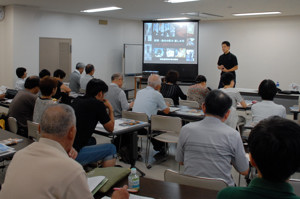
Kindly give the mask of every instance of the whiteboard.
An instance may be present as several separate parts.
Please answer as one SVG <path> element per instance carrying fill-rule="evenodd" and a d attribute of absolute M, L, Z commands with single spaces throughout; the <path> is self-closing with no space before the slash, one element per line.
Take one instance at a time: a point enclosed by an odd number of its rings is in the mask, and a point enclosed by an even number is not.
<path fill-rule="evenodd" d="M 143 49 L 143 45 L 141 44 L 124 44 L 124 68 L 123 70 L 125 75 L 131 75 L 142 74 L 142 63 Z"/>

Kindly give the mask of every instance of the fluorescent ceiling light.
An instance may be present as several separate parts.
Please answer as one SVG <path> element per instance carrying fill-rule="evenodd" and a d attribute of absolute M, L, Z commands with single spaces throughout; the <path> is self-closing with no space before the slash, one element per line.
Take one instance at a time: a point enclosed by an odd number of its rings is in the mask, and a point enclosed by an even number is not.
<path fill-rule="evenodd" d="M 268 15 L 281 14 L 281 12 L 262 12 L 258 13 L 246 13 L 234 14 L 231 15 L 235 16 L 248 16 L 263 15 Z"/>
<path fill-rule="evenodd" d="M 184 20 L 191 19 L 186 17 L 182 17 L 180 18 L 167 18 L 155 19 L 159 21 L 170 20 Z"/>
<path fill-rule="evenodd" d="M 99 8 L 86 10 L 80 11 L 83 12 L 90 13 L 97 12 L 108 11 L 121 9 L 123 8 L 115 7 L 105 7 L 103 8 Z"/>
<path fill-rule="evenodd" d="M 183 3 L 188 2 L 199 1 L 201 0 L 165 0 L 165 2 L 170 3 Z"/>

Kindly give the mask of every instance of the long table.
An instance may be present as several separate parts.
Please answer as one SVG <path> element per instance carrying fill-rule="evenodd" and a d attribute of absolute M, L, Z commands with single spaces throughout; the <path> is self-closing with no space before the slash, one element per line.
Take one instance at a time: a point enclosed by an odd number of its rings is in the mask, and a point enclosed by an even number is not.
<path fill-rule="evenodd" d="M 0 140 L 5 140 L 10 138 L 14 138 L 23 139 L 23 141 L 19 143 L 18 143 L 15 145 L 9 146 L 15 149 L 17 151 L 22 149 L 34 142 L 33 140 L 29 139 L 13 133 L 2 129 L 0 129 Z M 5 158 L 11 157 L 15 154 L 8 154 L 0 157 L 0 161 L 4 159 Z"/>
<path fill-rule="evenodd" d="M 166 182 L 152 179 L 143 177 L 141 177 L 140 180 L 140 189 L 138 193 L 134 193 L 137 195 L 155 198 L 156 199 L 215 199 L 217 195 L 218 191 L 199 188 L 189 186 L 185 185 L 180 185 L 176 183 Z M 126 184 L 127 186 L 128 182 L 127 178 L 126 178 L 121 181 L 114 186 L 117 187 L 121 187 Z M 103 197 L 104 195 L 104 194 L 99 192 L 94 195 L 95 199 L 99 199 Z M 106 195 L 111 196 L 114 190 L 110 190 L 109 192 L 105 194 Z"/>
<path fill-rule="evenodd" d="M 162 111 L 158 111 L 158 114 L 161 115 L 176 117 L 180 117 L 182 120 L 195 121 L 199 121 L 203 119 L 204 118 L 204 114 L 202 110 L 193 108 L 190 108 L 186 106 L 177 105 L 179 106 L 171 107 L 170 108 L 170 113 L 168 114 L 163 113 Z"/>

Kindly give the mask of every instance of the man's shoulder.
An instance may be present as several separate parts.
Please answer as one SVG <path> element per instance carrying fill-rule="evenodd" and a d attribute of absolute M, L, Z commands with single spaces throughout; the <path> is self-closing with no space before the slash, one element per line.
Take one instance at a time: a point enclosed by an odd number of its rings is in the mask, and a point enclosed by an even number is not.
<path fill-rule="evenodd" d="M 218 192 L 217 199 L 236 199 L 245 198 L 243 199 L 251 198 L 255 198 L 255 197 L 251 192 L 245 191 L 248 189 L 245 187 L 228 187 Z"/>
<path fill-rule="evenodd" d="M 88 97 L 82 96 L 84 97 L 77 97 L 77 98 L 73 100 L 72 106 L 73 108 L 79 106 L 91 106 L 96 108 L 98 106 L 105 106 L 103 102 L 93 97 Z"/>

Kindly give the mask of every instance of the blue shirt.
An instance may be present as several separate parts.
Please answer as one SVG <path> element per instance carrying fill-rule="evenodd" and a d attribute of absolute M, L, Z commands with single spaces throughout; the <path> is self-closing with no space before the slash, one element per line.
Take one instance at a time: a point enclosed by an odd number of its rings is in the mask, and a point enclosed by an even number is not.
<path fill-rule="evenodd" d="M 136 98 L 134 102 L 133 110 L 131 111 L 136 112 L 146 113 L 150 120 L 151 116 L 152 115 L 156 115 L 158 110 L 163 110 L 167 108 L 167 106 L 161 93 L 149 86 L 146 87 L 138 92 Z"/>

